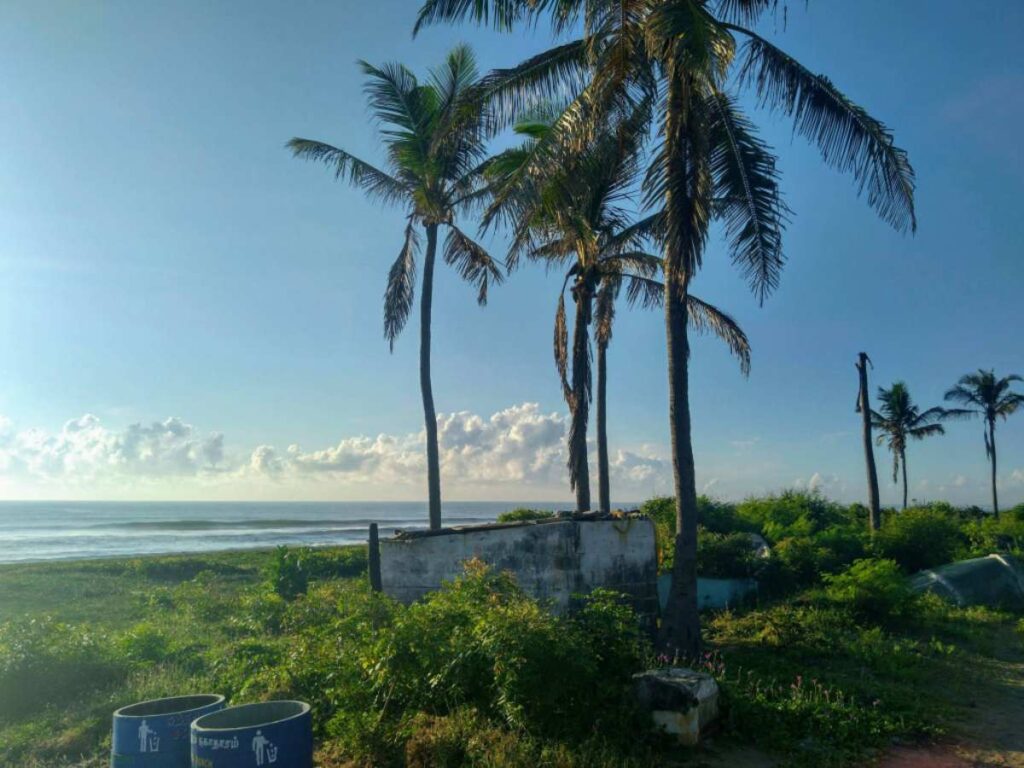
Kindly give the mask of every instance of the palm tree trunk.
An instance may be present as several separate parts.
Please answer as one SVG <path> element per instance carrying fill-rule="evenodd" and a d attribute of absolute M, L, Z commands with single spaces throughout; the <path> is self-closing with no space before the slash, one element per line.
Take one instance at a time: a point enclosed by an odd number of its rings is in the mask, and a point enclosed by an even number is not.
<path fill-rule="evenodd" d="M 701 644 L 697 591 L 696 557 L 697 551 L 697 503 L 688 388 L 688 362 L 689 358 L 687 300 L 690 274 L 683 243 L 686 236 L 692 244 L 696 240 L 695 233 L 686 231 L 692 224 L 692 202 L 683 191 L 685 185 L 676 183 L 666 192 L 665 209 L 670 228 L 676 228 L 675 236 L 668 238 L 665 251 L 665 305 L 669 400 L 670 438 L 673 462 L 676 511 L 676 530 L 671 586 L 660 629 L 659 646 L 669 656 L 696 659 L 700 652 Z M 665 126 L 667 173 L 673 178 L 686 179 L 688 175 L 685 121 L 685 84 L 677 75 L 669 78 L 668 106 Z"/>
<path fill-rule="evenodd" d="M 866 462 L 869 498 L 869 527 L 872 532 L 877 531 L 880 527 L 880 508 L 878 479 L 873 450 L 867 369 L 868 355 L 862 351 L 858 356 L 857 368 L 859 373 L 859 390 L 858 409 L 862 417 L 862 439 Z"/>
<path fill-rule="evenodd" d="M 607 416 L 606 405 L 607 372 L 606 367 L 606 345 L 599 342 L 597 346 L 597 388 L 596 411 L 597 447 L 599 479 L 599 510 L 606 515 L 610 512 L 610 487 L 606 416 Z"/>
<path fill-rule="evenodd" d="M 907 508 L 908 486 L 906 460 L 905 449 L 901 453 L 902 480 L 903 488 L 903 497 L 902 508 L 905 512 Z"/>
<path fill-rule="evenodd" d="M 582 513 L 590 511 L 591 501 L 586 436 L 589 418 L 590 365 L 589 336 L 590 298 L 581 287 L 575 292 L 576 308 L 573 348 L 572 373 L 573 398 L 569 442 L 569 458 L 570 480 L 575 489 L 577 512 Z"/>
<path fill-rule="evenodd" d="M 662 648 L 674 656 L 697 658 L 701 644 L 697 592 L 697 502 L 688 387 L 688 364 L 689 350 L 685 293 L 682 297 L 670 288 L 671 281 L 666 280 L 666 321 L 669 381 L 669 406 L 676 506 L 676 533 L 670 594 L 662 624 Z"/>
<path fill-rule="evenodd" d="M 433 279 L 437 244 L 437 224 L 426 225 L 427 243 L 424 265 L 421 299 L 420 350 L 420 382 L 424 413 L 427 457 L 429 513 L 429 526 L 431 530 L 441 529 L 441 502 L 439 456 L 436 413 L 433 398 L 431 378 L 431 319 Z"/>
<path fill-rule="evenodd" d="M 997 458 L 994 431 L 995 429 L 995 419 L 989 420 L 989 435 L 991 466 L 991 485 L 994 515 L 997 520 L 999 516 L 999 512 L 997 488 Z"/>

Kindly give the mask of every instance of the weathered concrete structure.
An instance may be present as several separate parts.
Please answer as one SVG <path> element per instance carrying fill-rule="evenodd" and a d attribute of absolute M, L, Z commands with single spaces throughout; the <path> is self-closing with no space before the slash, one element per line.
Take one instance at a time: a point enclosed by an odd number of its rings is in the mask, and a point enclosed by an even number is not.
<path fill-rule="evenodd" d="M 719 688 L 716 681 L 708 674 L 681 667 L 672 667 L 639 673 L 633 676 L 634 693 L 641 708 L 650 714 L 654 727 L 675 736 L 680 743 L 691 746 L 699 742 L 701 734 L 718 715 Z"/>
<path fill-rule="evenodd" d="M 564 612 L 572 605 L 574 595 L 585 595 L 599 586 L 627 594 L 639 612 L 651 617 L 657 614 L 657 573 L 654 525 L 649 519 L 636 516 L 615 517 L 594 514 L 520 523 L 480 525 L 401 534 L 379 541 L 382 591 L 405 603 L 411 602 L 462 574 L 465 561 L 477 558 L 500 570 L 511 572 L 527 594 L 550 602 L 555 612 Z"/>

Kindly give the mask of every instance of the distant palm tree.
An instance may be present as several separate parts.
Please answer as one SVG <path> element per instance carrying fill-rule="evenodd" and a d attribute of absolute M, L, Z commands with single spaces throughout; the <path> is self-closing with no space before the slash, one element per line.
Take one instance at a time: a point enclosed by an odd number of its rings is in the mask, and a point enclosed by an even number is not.
<path fill-rule="evenodd" d="M 592 380 L 589 326 L 593 324 L 597 350 L 597 445 L 599 472 L 599 509 L 610 512 L 610 490 L 607 433 L 607 348 L 611 339 L 615 302 L 624 286 L 628 303 L 648 307 L 661 305 L 665 287 L 656 278 L 662 267 L 661 258 L 646 252 L 643 246 L 659 224 L 656 215 L 633 223 L 624 204 L 637 180 L 638 159 L 647 119 L 644 104 L 618 126 L 606 127 L 587 144 L 572 147 L 546 144 L 553 122 L 542 112 L 515 127 L 527 141 L 497 157 L 488 172 L 493 181 L 494 199 L 483 217 L 486 223 L 503 218 L 514 232 L 507 263 L 513 269 L 522 257 L 552 266 L 570 264 L 560 289 L 555 321 L 554 356 L 571 417 L 568 444 L 570 483 L 576 493 L 577 511 L 585 512 L 591 509 L 587 439 Z M 740 327 L 727 315 L 695 297 L 690 297 L 689 311 L 694 328 L 715 333 L 727 342 L 746 372 L 749 367 L 749 342 Z M 575 308 L 572 350 L 568 341 L 565 292 L 570 285 Z"/>
<path fill-rule="evenodd" d="M 940 407 L 930 408 L 923 412 L 913 402 L 905 383 L 897 380 L 889 389 L 879 387 L 878 398 L 880 402 L 880 412 L 871 410 L 872 426 L 881 431 L 876 440 L 878 444 L 886 443 L 893 455 L 893 483 L 897 482 L 900 469 L 902 469 L 903 501 L 902 508 L 907 509 L 908 483 L 907 479 L 906 450 L 908 439 L 922 440 L 926 437 L 944 434 L 944 427 L 938 422 L 947 417 L 947 411 Z"/>
<path fill-rule="evenodd" d="M 477 97 L 478 72 L 472 51 L 464 45 L 451 50 L 444 64 L 430 73 L 430 81 L 422 84 L 403 64 L 389 63 L 379 67 L 360 61 L 361 70 L 369 77 L 365 90 L 372 113 L 381 126 L 380 134 L 387 153 L 386 171 L 329 144 L 295 137 L 288 144 L 296 157 L 323 162 L 373 199 L 408 211 L 404 244 L 391 267 L 384 296 L 384 334 L 392 349 L 413 308 L 416 277 L 416 258 L 421 242 L 418 228 L 423 227 L 426 237 L 420 304 L 420 384 L 425 418 L 430 528 L 435 530 L 441 526 L 440 468 L 436 418 L 430 371 L 432 291 L 439 227 L 448 227 L 442 258 L 478 290 L 478 302 L 485 305 L 489 283 L 501 283 L 504 274 L 486 251 L 455 225 L 456 214 L 467 212 L 479 203 L 486 189 L 483 171 L 490 118 Z"/>
<path fill-rule="evenodd" d="M 986 455 L 990 460 L 991 468 L 991 485 L 993 509 L 994 515 L 998 517 L 999 513 L 997 487 L 997 458 L 995 436 L 996 417 L 1006 419 L 1024 404 L 1024 394 L 1010 391 L 1011 384 L 1016 381 L 1024 381 L 1021 376 L 1013 374 L 997 379 L 993 370 L 986 371 L 980 368 L 977 373 L 964 375 L 955 386 L 946 392 L 945 397 L 946 401 L 955 401 L 972 407 L 957 409 L 951 409 L 947 412 L 954 417 L 983 417 L 985 425 L 984 436 Z"/>
<path fill-rule="evenodd" d="M 652 101 L 650 128 L 658 136 L 645 186 L 647 202 L 661 205 L 670 432 L 677 528 L 672 583 L 660 635 L 660 646 L 667 653 L 696 658 L 701 645 L 697 589 L 697 498 L 689 398 L 688 292 L 703 260 L 712 222 L 721 220 L 729 254 L 760 299 L 777 287 L 784 263 L 782 234 L 788 211 L 781 199 L 775 158 L 743 111 L 735 91 L 748 90 L 756 103 L 788 115 L 796 131 L 817 146 L 826 164 L 851 174 L 872 208 L 898 231 L 915 229 L 914 175 L 906 154 L 895 145 L 891 132 L 832 83 L 780 49 L 752 28 L 787 3 L 769 0 L 425 0 L 415 27 L 469 18 L 504 30 L 536 24 L 542 15 L 550 18 L 555 34 L 581 34 L 514 67 L 490 74 L 485 89 L 503 115 L 520 113 L 537 99 L 568 95 L 572 100 L 558 121 L 558 132 L 566 142 L 646 98 Z"/>

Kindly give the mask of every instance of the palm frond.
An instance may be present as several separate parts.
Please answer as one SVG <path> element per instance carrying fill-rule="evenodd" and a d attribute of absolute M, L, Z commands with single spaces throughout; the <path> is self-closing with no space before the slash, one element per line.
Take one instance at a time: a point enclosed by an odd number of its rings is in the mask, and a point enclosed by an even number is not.
<path fill-rule="evenodd" d="M 726 343 L 731 353 L 738 359 L 742 375 L 749 375 L 751 358 L 751 348 L 746 334 L 733 318 L 710 304 L 692 295 L 687 295 L 687 309 L 690 325 L 699 333 L 711 333 Z"/>
<path fill-rule="evenodd" d="M 335 178 L 345 178 L 349 183 L 365 192 L 372 198 L 391 205 L 403 204 L 409 202 L 410 190 L 404 183 L 370 164 L 334 146 L 318 141 L 300 138 L 292 138 L 287 145 L 295 157 L 321 163 L 334 169 Z"/>
<path fill-rule="evenodd" d="M 627 274 L 623 276 L 623 281 L 626 287 L 626 299 L 630 306 L 639 306 L 646 309 L 659 307 L 663 305 L 664 297 L 664 284 L 656 280 L 638 275 Z"/>
<path fill-rule="evenodd" d="M 717 200 L 716 213 L 723 221 L 733 263 L 739 267 L 751 289 L 761 302 L 777 287 L 784 264 L 782 237 L 788 211 L 781 198 L 774 154 L 767 145 L 758 138 L 754 125 L 744 116 L 733 98 L 720 91 L 709 96 L 711 119 L 711 167 Z"/>
<path fill-rule="evenodd" d="M 717 0 L 713 7 L 713 13 L 716 18 L 741 24 L 750 25 L 756 24 L 766 13 L 777 14 L 780 8 L 780 0 Z M 787 12 L 786 2 L 782 2 L 781 6 L 784 17 Z"/>
<path fill-rule="evenodd" d="M 606 348 L 611 341 L 615 314 L 615 301 L 622 283 L 622 277 L 618 275 L 611 275 L 602 279 L 600 287 L 595 297 L 594 316 L 594 329 L 595 339 L 599 347 Z"/>
<path fill-rule="evenodd" d="M 625 251 L 615 253 L 609 256 L 602 257 L 598 262 L 602 273 L 609 274 L 631 272 L 641 277 L 653 278 L 661 271 L 663 262 L 660 257 L 641 251 Z"/>
<path fill-rule="evenodd" d="M 565 288 L 564 284 L 560 293 L 556 312 L 554 328 L 554 356 L 557 370 L 562 386 L 564 397 L 570 408 L 574 408 L 572 391 L 568 382 L 568 339 L 566 313 L 564 294 Z"/>
<path fill-rule="evenodd" d="M 411 220 L 406 228 L 404 244 L 397 259 L 390 268 L 384 299 L 384 334 L 389 343 L 389 347 L 393 352 L 394 343 L 407 321 L 413 307 L 416 277 L 415 254 L 419 247 L 419 236 Z"/>
<path fill-rule="evenodd" d="M 585 89 L 589 81 L 586 40 L 578 39 L 555 47 L 534 56 L 511 68 L 494 70 L 480 82 L 480 92 L 493 108 L 498 121 L 495 127 L 502 127 L 524 116 L 539 106 L 550 103 L 568 104 Z"/>
<path fill-rule="evenodd" d="M 929 424 L 910 428 L 906 431 L 908 436 L 917 440 L 921 440 L 926 437 L 945 434 L 945 428 L 940 424 Z"/>
<path fill-rule="evenodd" d="M 489 284 L 501 284 L 504 278 L 502 272 L 494 260 L 484 248 L 467 236 L 456 226 L 450 224 L 444 247 L 444 263 L 455 267 L 462 278 L 478 289 L 478 303 L 482 306 L 486 304 Z"/>
<path fill-rule="evenodd" d="M 492 25 L 496 30 L 508 31 L 518 21 L 525 17 L 534 3 L 529 0 L 425 0 L 419 12 L 414 28 L 414 35 L 418 34 L 424 27 L 443 22 L 452 22 L 470 20 L 482 25 Z"/>
<path fill-rule="evenodd" d="M 817 145 L 825 162 L 843 172 L 851 173 L 858 185 L 858 193 L 867 192 L 867 201 L 885 221 L 899 231 L 916 231 L 916 217 L 914 203 L 915 175 L 905 151 L 895 146 L 890 130 L 839 91 L 826 76 L 814 74 L 796 60 L 752 31 L 733 24 L 725 24 L 728 28 L 745 36 L 739 79 L 741 83 L 753 85 L 763 106 L 781 110 L 794 119 L 795 131 Z"/>

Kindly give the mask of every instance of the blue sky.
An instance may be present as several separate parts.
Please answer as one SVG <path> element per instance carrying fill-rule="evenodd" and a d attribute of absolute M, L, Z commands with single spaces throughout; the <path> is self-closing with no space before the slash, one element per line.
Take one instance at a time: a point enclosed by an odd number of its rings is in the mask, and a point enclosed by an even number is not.
<path fill-rule="evenodd" d="M 423 498 L 415 325 L 390 355 L 380 329 L 385 272 L 401 244 L 402 215 L 369 203 L 318 167 L 292 160 L 283 143 L 294 135 L 327 140 L 374 161 L 380 157 L 355 60 L 400 60 L 421 73 L 460 40 L 475 46 L 482 68 L 511 65 L 552 42 L 546 30 L 503 36 L 471 27 L 435 28 L 410 38 L 417 2 L 92 3 L 7 1 L 0 12 L 0 415 L 0 496 L 8 498 Z M 917 169 L 919 233 L 911 239 L 889 231 L 857 196 L 851 180 L 831 172 L 782 120 L 756 112 L 765 138 L 778 149 L 788 204 L 797 212 L 785 239 L 789 261 L 779 291 L 760 308 L 714 238 L 694 291 L 734 314 L 752 338 L 753 370 L 746 380 L 716 341 L 697 342 L 692 364 L 692 402 L 699 487 L 727 499 L 802 483 L 851 501 L 863 495 L 853 361 L 862 348 L 874 359 L 873 386 L 905 378 L 919 404 L 934 405 L 958 376 L 977 367 L 1024 373 L 1020 202 L 1024 168 L 1018 128 L 1024 118 L 1024 61 L 1017 52 L 1024 5 L 1010 0 L 984 3 L 866 0 L 856 3 L 792 2 L 787 27 L 766 31 L 890 126 Z M 450 499 L 568 499 L 559 445 L 566 418 L 549 351 L 557 278 L 527 267 L 496 291 L 483 311 L 451 270 L 441 270 L 435 300 L 434 389 L 446 446 L 445 491 Z M 616 498 L 632 501 L 669 488 L 663 324 L 657 313 L 621 312 L 610 354 L 610 430 Z M 987 476 L 980 423 L 964 423 L 910 449 L 911 496 L 985 504 Z M 1024 418 L 1023 414 L 998 427 L 1004 501 L 1024 500 Z M 877 449 L 885 502 L 897 500 L 885 449 Z"/>

